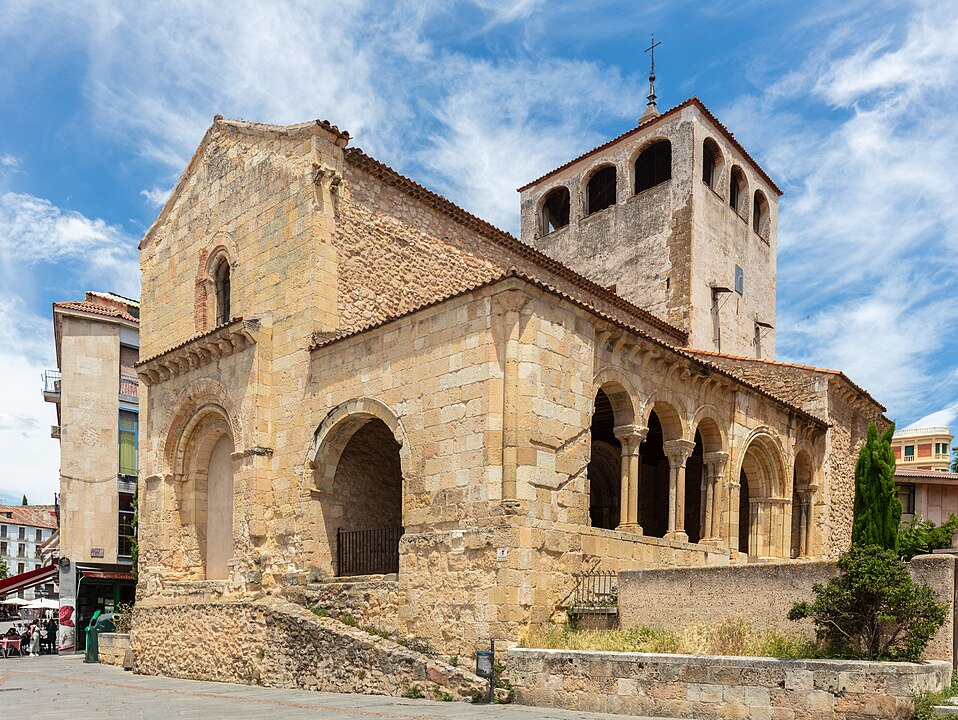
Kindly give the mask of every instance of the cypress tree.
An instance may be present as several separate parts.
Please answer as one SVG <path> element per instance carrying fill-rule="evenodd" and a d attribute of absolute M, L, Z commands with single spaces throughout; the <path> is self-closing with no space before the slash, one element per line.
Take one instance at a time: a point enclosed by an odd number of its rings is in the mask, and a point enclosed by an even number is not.
<path fill-rule="evenodd" d="M 894 431 L 894 424 L 879 437 L 876 424 L 872 423 L 869 427 L 866 441 L 861 448 L 855 469 L 855 493 L 852 544 L 856 546 L 876 545 L 888 550 L 896 551 L 902 510 L 901 504 L 897 497 L 894 481 L 895 459 L 891 449 L 891 442 Z"/>

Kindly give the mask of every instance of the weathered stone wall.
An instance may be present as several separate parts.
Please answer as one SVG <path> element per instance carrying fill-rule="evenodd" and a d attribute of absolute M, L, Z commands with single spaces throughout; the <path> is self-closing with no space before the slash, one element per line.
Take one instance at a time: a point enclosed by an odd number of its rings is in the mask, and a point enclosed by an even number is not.
<path fill-rule="evenodd" d="M 795 602 L 814 599 L 812 586 L 817 583 L 824 584 L 838 573 L 834 561 L 799 562 L 738 565 L 727 567 L 662 568 L 619 572 L 618 581 L 619 623 L 622 628 L 647 627 L 672 631 L 699 624 L 717 624 L 727 619 L 744 618 L 756 629 L 774 629 L 780 632 L 801 634 L 814 639 L 814 629 L 810 621 L 791 622 L 786 615 Z M 955 623 L 954 613 L 956 556 L 945 554 L 915 556 L 908 564 L 913 580 L 929 585 L 941 600 L 951 604 L 951 611 L 922 656 L 929 660 L 955 661 L 954 631 Z"/>
<path fill-rule="evenodd" d="M 812 660 L 781 660 L 768 658 L 722 657 L 527 649 L 509 650 L 509 673 L 519 703 L 576 710 L 650 716 L 691 717 L 701 720 L 788 718 L 822 720 L 911 719 L 914 693 L 942 690 L 950 681 L 951 663 L 936 661 L 918 664 Z"/>
<path fill-rule="evenodd" d="M 485 690 L 487 682 L 461 669 L 330 618 L 319 617 L 297 605 L 274 600 L 263 600 L 255 602 L 135 607 L 132 637 L 136 673 L 332 692 L 355 692 L 397 696 L 417 685 L 428 697 L 436 685 L 461 701 Z"/>
<path fill-rule="evenodd" d="M 98 637 L 98 659 L 101 664 L 105 664 L 122 667 L 127 653 L 130 649 L 130 635 L 117 633 L 101 633 Z"/>
<path fill-rule="evenodd" d="M 309 608 L 319 608 L 337 616 L 347 614 L 357 619 L 361 619 L 364 624 L 388 631 L 399 631 L 399 608 L 404 602 L 404 596 L 399 587 L 398 576 L 393 574 L 339 579 L 308 584 L 300 597 L 294 599 Z"/>

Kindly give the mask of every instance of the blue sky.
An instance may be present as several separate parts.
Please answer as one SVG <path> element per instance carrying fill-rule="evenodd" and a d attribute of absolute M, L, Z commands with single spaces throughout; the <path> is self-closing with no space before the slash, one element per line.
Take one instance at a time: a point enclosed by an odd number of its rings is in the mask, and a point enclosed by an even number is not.
<path fill-rule="evenodd" d="M 59 3 L 0 0 L 0 404 L 0 496 L 49 503 L 57 484 L 58 452 L 48 433 L 56 413 L 40 397 L 40 372 L 55 365 L 50 306 L 57 299 L 79 299 L 88 288 L 138 294 L 136 247 L 215 114 L 272 123 L 292 123 L 322 117 L 351 132 L 354 144 L 506 230 L 518 230 L 518 186 L 632 126 L 645 105 L 648 36 L 656 33 L 659 106 L 663 110 L 698 94 L 780 184 L 778 358 L 842 369 L 884 403 L 901 427 L 917 422 L 950 424 L 958 414 L 958 338 L 953 321 L 958 301 L 958 194 L 954 158 L 958 157 L 958 7 L 952 2 L 784 2 L 774 1 L 548 2 L 541 0 L 413 2 L 257 2 Z"/>

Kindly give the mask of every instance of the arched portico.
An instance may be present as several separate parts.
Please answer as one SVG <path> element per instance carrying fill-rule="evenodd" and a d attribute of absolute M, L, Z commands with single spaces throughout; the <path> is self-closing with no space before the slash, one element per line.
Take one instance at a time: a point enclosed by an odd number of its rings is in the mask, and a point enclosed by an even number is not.
<path fill-rule="evenodd" d="M 738 497 L 729 499 L 738 504 L 737 523 L 731 538 L 737 538 L 738 550 L 752 557 L 784 558 L 788 556 L 788 535 L 786 522 L 789 499 L 786 495 L 787 486 L 784 456 L 779 440 L 769 431 L 762 429 L 752 433 L 746 443 L 738 473 L 739 477 Z"/>

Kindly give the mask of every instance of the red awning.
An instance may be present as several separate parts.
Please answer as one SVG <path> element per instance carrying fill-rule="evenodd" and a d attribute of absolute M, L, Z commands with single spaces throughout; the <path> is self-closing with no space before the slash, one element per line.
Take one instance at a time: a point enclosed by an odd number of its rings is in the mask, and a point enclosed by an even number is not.
<path fill-rule="evenodd" d="M 126 580 L 133 581 L 134 578 L 131 572 L 117 571 L 94 571 L 82 570 L 83 578 L 115 580 Z"/>
<path fill-rule="evenodd" d="M 57 577 L 58 573 L 57 565 L 53 563 L 49 565 L 0 580 L 0 597 L 7 594 L 16 593 L 43 584 Z"/>

